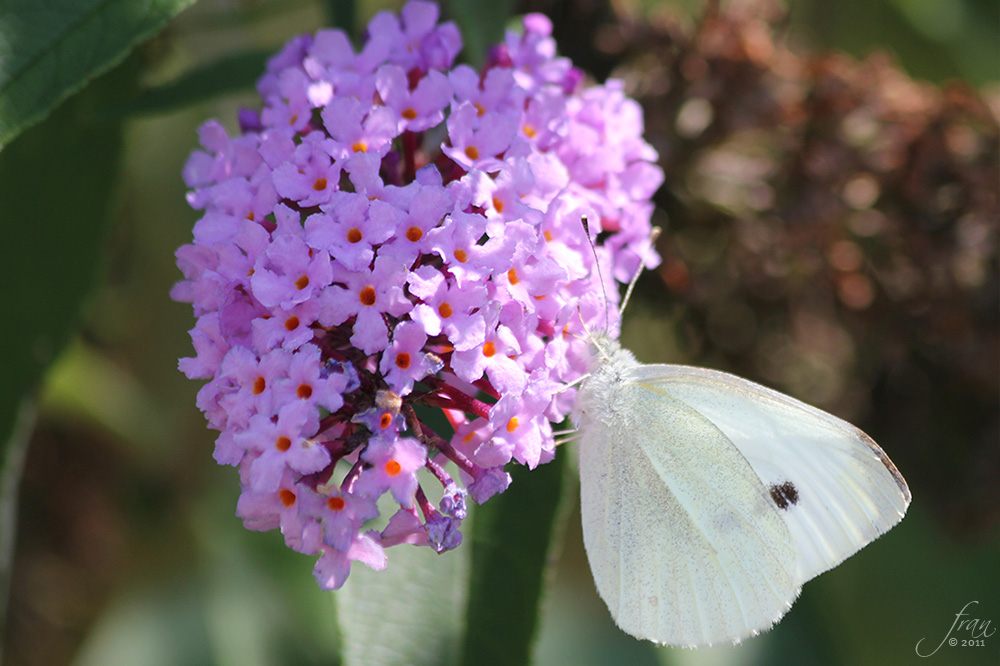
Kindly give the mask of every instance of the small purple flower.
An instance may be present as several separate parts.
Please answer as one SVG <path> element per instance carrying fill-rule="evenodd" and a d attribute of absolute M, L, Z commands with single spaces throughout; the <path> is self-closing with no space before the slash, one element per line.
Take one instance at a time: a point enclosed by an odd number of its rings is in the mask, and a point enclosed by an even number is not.
<path fill-rule="evenodd" d="M 422 301 L 415 306 L 411 315 L 414 321 L 419 322 L 428 336 L 444 334 L 451 342 L 456 351 L 466 351 L 485 342 L 486 324 L 482 309 L 487 297 L 487 287 L 477 284 L 472 284 L 463 289 L 454 284 L 440 271 L 430 266 L 423 266 L 411 272 L 408 281 L 410 293 Z"/>
<path fill-rule="evenodd" d="M 403 292 L 403 287 L 406 277 L 406 266 L 389 256 L 377 258 L 371 271 L 364 269 L 354 272 L 341 272 L 336 276 L 334 285 L 326 289 L 319 297 L 321 308 L 318 319 L 325 327 L 338 326 L 351 317 L 355 318 L 351 342 L 365 353 L 370 354 L 384 349 L 388 342 L 388 330 L 383 315 L 401 316 L 413 307 Z"/>
<path fill-rule="evenodd" d="M 306 219 L 304 226 L 306 242 L 315 249 L 326 251 L 332 256 L 337 258 L 339 264 L 350 270 L 360 270 L 370 265 L 375 256 L 375 248 L 391 239 L 405 215 L 403 211 L 393 205 L 377 199 L 373 200 L 362 194 L 338 192 L 323 213 L 313 214 Z"/>
<path fill-rule="evenodd" d="M 401 506 L 408 507 L 412 505 L 418 484 L 416 473 L 426 462 L 426 448 L 414 439 L 408 438 L 401 438 L 392 443 L 382 440 L 372 440 L 363 456 L 364 460 L 371 465 L 362 473 L 354 489 L 358 494 L 377 497 L 388 491 Z"/>
<path fill-rule="evenodd" d="M 270 236 L 260 223 L 248 220 L 241 220 L 235 233 L 229 242 L 214 244 L 218 262 L 214 271 L 205 273 L 203 277 L 215 283 L 214 287 L 224 293 L 220 288 L 241 289 L 246 293 L 252 289 L 251 282 L 257 258 L 266 251 L 270 242 Z M 275 214 L 277 217 L 279 208 L 275 207 Z M 211 302 L 203 298 L 202 303 Z"/>
<path fill-rule="evenodd" d="M 322 355 L 320 350 L 315 344 L 305 344 L 294 352 L 287 363 L 287 375 L 277 382 L 273 390 L 274 400 L 277 404 L 287 404 L 297 399 L 306 401 L 313 405 L 321 407 L 330 412 L 336 412 L 344 405 L 343 397 L 354 378 L 345 367 L 331 372 L 322 365 Z"/>
<path fill-rule="evenodd" d="M 251 339 L 255 348 L 262 351 L 268 351 L 278 347 L 288 350 L 293 350 L 312 340 L 314 336 L 312 325 L 316 320 L 322 306 L 315 300 L 309 300 L 295 305 L 288 310 L 276 309 L 262 316 L 255 317 L 251 323 Z"/>
<path fill-rule="evenodd" d="M 348 577 L 352 561 L 360 561 L 375 570 L 383 570 L 386 566 L 386 556 L 383 548 L 376 537 L 371 534 L 361 534 L 355 536 L 347 550 L 339 550 L 328 546 L 323 549 L 323 553 L 315 565 L 313 574 L 321 588 L 325 590 L 333 590 L 340 589 Z"/>
<path fill-rule="evenodd" d="M 437 369 L 435 362 L 424 349 L 427 337 L 421 325 L 413 321 L 406 321 L 397 325 L 392 332 L 392 341 L 383 353 L 379 369 L 390 389 L 398 395 L 405 395 L 411 392 L 413 384 Z"/>
<path fill-rule="evenodd" d="M 462 535 L 458 528 L 460 520 L 438 513 L 434 513 L 427 519 L 425 527 L 429 543 L 438 553 L 458 547 L 462 541 Z"/>
<path fill-rule="evenodd" d="M 417 510 L 400 508 L 390 519 L 386 527 L 380 534 L 381 543 L 385 546 L 396 545 L 404 543 L 415 545 L 430 545 L 425 525 L 419 516 Z"/>
<path fill-rule="evenodd" d="M 242 345 L 231 348 L 222 360 L 215 383 L 219 390 L 219 395 L 216 399 L 227 415 L 227 425 L 239 428 L 246 428 L 252 415 L 259 414 L 272 415 L 276 402 L 274 398 L 275 387 L 287 374 L 289 363 L 288 355 L 280 350 L 269 351 L 258 359 L 254 352 Z"/>
<path fill-rule="evenodd" d="M 442 148 L 443 152 L 457 164 L 467 169 L 478 168 L 484 171 L 493 172 L 502 167 L 502 161 L 497 158 L 509 148 L 518 129 L 517 119 L 510 114 L 490 111 L 481 114 L 474 104 L 465 101 L 452 110 L 447 122 L 451 145 Z"/>
<path fill-rule="evenodd" d="M 370 108 L 364 106 L 360 100 L 354 97 L 336 97 L 321 111 L 324 125 L 331 137 L 328 141 L 326 149 L 335 160 L 343 160 L 355 153 L 371 153 L 383 158 L 391 148 L 391 142 L 396 133 L 398 120 L 394 111 L 387 107 Z"/>
<path fill-rule="evenodd" d="M 452 365 L 458 377 L 468 382 L 474 382 L 487 375 L 492 386 L 502 393 L 520 394 L 523 390 L 528 376 L 515 360 L 520 351 L 520 341 L 509 328 L 502 326 L 487 327 L 488 332 L 483 343 L 465 351 L 455 351 L 452 357 Z"/>
<path fill-rule="evenodd" d="M 194 151 L 184 168 L 184 181 L 191 187 L 204 187 L 236 177 L 249 177 L 260 163 L 260 157 L 255 152 L 256 137 L 244 137 L 231 140 L 220 123 L 215 120 L 206 122 L 199 130 L 199 139 L 205 151 Z M 194 208 L 204 208 L 201 198 L 196 195 L 189 197 L 189 202 Z"/>
<path fill-rule="evenodd" d="M 489 268 L 482 263 L 485 251 L 479 242 L 485 232 L 486 225 L 485 218 L 479 215 L 457 211 L 445 218 L 441 226 L 428 233 L 428 247 L 443 261 L 448 265 L 450 274 L 454 277 L 461 288 L 469 284 L 480 283 L 489 275 Z"/>
<path fill-rule="evenodd" d="M 259 492 L 276 490 L 287 467 L 303 475 L 322 470 L 331 459 L 326 448 L 307 438 L 315 432 L 318 424 L 316 411 L 306 402 L 294 401 L 279 408 L 276 421 L 264 414 L 258 414 L 252 417 L 246 430 L 235 435 L 235 442 L 252 454 L 256 454 L 250 467 L 252 489 Z"/>
<path fill-rule="evenodd" d="M 305 208 L 316 206 L 327 202 L 339 183 L 341 164 L 331 159 L 324 145 L 325 135 L 319 131 L 308 134 L 295 149 L 289 160 L 281 162 L 274 171 L 273 180 L 275 189 L 282 198 L 292 201 Z"/>
<path fill-rule="evenodd" d="M 483 503 L 493 496 L 504 492 L 510 484 L 511 480 L 510 475 L 499 466 L 482 470 L 481 474 L 468 486 L 470 496 L 479 504 Z"/>
<path fill-rule="evenodd" d="M 523 105 L 525 97 L 524 91 L 517 86 L 513 74 L 509 69 L 496 67 L 488 70 L 484 76 L 467 65 L 459 65 L 451 71 L 449 78 L 458 98 L 470 102 L 480 117 L 488 111 L 497 111 L 504 112 Z"/>
<path fill-rule="evenodd" d="M 332 487 L 322 489 L 326 492 L 311 495 L 312 513 L 323 525 L 324 542 L 329 546 L 341 551 L 348 550 L 357 532 L 366 521 L 379 515 L 375 499 L 355 493 L 348 493 Z"/>
<path fill-rule="evenodd" d="M 397 233 L 382 249 L 383 255 L 392 255 L 405 265 L 410 266 L 423 254 L 428 254 L 430 249 L 427 233 L 440 225 L 444 218 L 453 209 L 454 201 L 444 189 L 439 187 L 420 187 L 409 203 L 409 211 L 404 219 L 399 219 L 396 229 Z"/>
<path fill-rule="evenodd" d="M 228 349 L 227 343 L 221 332 L 217 312 L 198 318 L 195 328 L 190 331 L 193 346 L 196 352 L 196 357 L 180 359 L 178 367 L 189 379 L 207 379 L 213 377 L 219 368 Z"/>
<path fill-rule="evenodd" d="M 523 394 L 516 396 L 512 394 L 505 394 L 490 410 L 490 421 L 493 426 L 494 435 L 492 445 L 497 446 L 509 446 L 517 460 L 530 468 L 537 466 L 543 457 L 550 459 L 554 448 L 549 420 L 538 418 L 545 410 L 551 399 L 544 389 L 539 390 L 533 385 L 529 385 Z"/>
<path fill-rule="evenodd" d="M 407 75 L 403 68 L 393 65 L 380 67 L 376 75 L 376 88 L 384 103 L 395 112 L 398 119 L 397 131 L 407 130 L 417 132 L 426 130 L 439 124 L 444 118 L 444 109 L 451 103 L 452 95 L 451 87 L 447 77 L 440 72 L 432 70 L 419 80 L 415 88 L 411 90 Z"/>
<path fill-rule="evenodd" d="M 268 492 L 255 492 L 250 488 L 245 488 L 237 503 L 237 515 L 248 529 L 263 531 L 279 528 L 285 539 L 286 545 L 299 552 L 306 554 L 316 554 L 320 552 L 322 541 L 322 530 L 308 508 L 312 493 L 297 484 L 297 475 L 287 468 L 276 490 Z"/>
<path fill-rule="evenodd" d="M 292 133 L 303 132 L 308 126 L 311 115 L 311 107 L 307 92 L 307 80 L 303 71 L 293 68 L 289 68 L 281 71 L 277 78 L 277 89 L 274 94 L 266 96 L 265 100 L 266 104 L 261 114 L 261 122 L 264 126 L 276 128 L 283 132 Z"/>
<path fill-rule="evenodd" d="M 440 505 L 441 512 L 460 520 L 465 518 L 467 514 L 466 501 L 467 491 L 459 487 L 454 483 L 449 483 L 444 489 Z"/>
<path fill-rule="evenodd" d="M 300 303 L 311 299 L 320 290 L 330 284 L 333 274 L 330 260 L 326 252 L 313 250 L 298 236 L 284 234 L 276 237 L 264 253 L 258 258 L 251 281 L 251 287 L 254 296 L 264 307 L 289 309 Z"/>

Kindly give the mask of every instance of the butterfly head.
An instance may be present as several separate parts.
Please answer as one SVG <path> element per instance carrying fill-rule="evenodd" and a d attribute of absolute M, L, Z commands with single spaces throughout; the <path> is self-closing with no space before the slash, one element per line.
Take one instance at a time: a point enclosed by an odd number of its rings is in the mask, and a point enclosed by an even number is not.
<path fill-rule="evenodd" d="M 608 361 L 617 353 L 621 350 L 621 346 L 617 339 L 608 330 L 588 332 L 589 344 L 591 358 L 589 371 L 593 371 L 598 366 Z"/>

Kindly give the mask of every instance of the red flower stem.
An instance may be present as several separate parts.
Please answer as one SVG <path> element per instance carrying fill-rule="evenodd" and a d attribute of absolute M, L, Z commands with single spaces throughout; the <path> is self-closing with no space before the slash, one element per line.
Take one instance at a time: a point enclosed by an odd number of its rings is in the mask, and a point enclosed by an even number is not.
<path fill-rule="evenodd" d="M 420 397 L 421 402 L 430 406 L 436 407 L 447 410 L 464 412 L 468 414 L 468 410 L 462 408 L 463 406 L 444 396 L 433 394 L 425 394 Z"/>
<path fill-rule="evenodd" d="M 468 458 L 452 447 L 450 443 L 438 437 L 437 436 L 435 447 L 462 470 L 472 476 L 477 478 L 482 471 L 480 467 L 471 462 Z"/>
<path fill-rule="evenodd" d="M 496 399 L 501 397 L 494 387 L 493 387 L 485 377 L 473 382 L 474 386 Z"/>
<path fill-rule="evenodd" d="M 403 169 L 403 182 L 408 183 L 414 181 L 416 174 L 416 153 L 418 146 L 418 137 L 416 133 L 411 131 L 405 131 L 402 135 L 404 168 Z"/>
<path fill-rule="evenodd" d="M 455 482 L 450 475 L 439 465 L 429 458 L 424 465 L 437 479 L 441 483 L 443 487 L 447 487 L 450 484 Z"/>
<path fill-rule="evenodd" d="M 489 418 L 490 405 L 466 394 L 459 389 L 435 377 L 430 377 L 423 380 L 455 405 L 454 407 L 447 407 L 470 413 L 485 419 Z M 434 394 L 428 394 L 424 400 L 433 403 Z"/>
<path fill-rule="evenodd" d="M 422 486 L 418 485 L 416 491 L 415 499 L 424 517 L 425 522 L 431 517 L 435 515 L 437 511 L 427 498 L 422 488 Z"/>
<path fill-rule="evenodd" d="M 360 459 L 352 466 L 341 485 L 341 491 L 347 493 L 351 492 L 353 488 L 353 485 L 359 476 L 365 464 Z"/>
<path fill-rule="evenodd" d="M 348 425 L 342 434 L 338 437 L 338 441 L 341 441 L 351 434 L 352 429 L 350 426 L 350 418 L 356 410 L 346 405 L 337 412 L 329 414 L 321 419 L 315 437 L 321 434 L 330 428 L 340 423 L 347 423 Z"/>
<path fill-rule="evenodd" d="M 453 448 L 450 443 L 431 430 L 425 428 L 410 404 L 404 403 L 403 411 L 409 427 L 413 430 L 416 437 L 427 446 L 438 450 L 463 471 L 472 476 L 476 477 L 482 470 L 462 454 Z M 441 469 L 441 476 L 434 469 L 437 465 L 428 459 L 427 467 L 446 486 L 445 478 L 452 481 L 449 475 Z"/>

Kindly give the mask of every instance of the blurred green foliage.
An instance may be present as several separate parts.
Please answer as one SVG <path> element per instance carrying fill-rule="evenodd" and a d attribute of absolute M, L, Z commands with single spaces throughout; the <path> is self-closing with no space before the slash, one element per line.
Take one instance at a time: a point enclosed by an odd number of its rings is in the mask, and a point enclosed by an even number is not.
<path fill-rule="evenodd" d="M 213 437 L 193 403 L 197 385 L 176 372 L 176 359 L 191 353 L 186 331 L 194 324 L 187 306 L 171 302 L 166 294 L 178 276 L 171 253 L 189 238 L 196 214 L 185 205 L 180 172 L 202 121 L 213 116 L 234 129 L 237 107 L 255 103 L 250 81 L 217 64 L 275 50 L 291 36 L 327 24 L 362 26 L 376 10 L 402 4 L 257 0 L 234 3 L 205 0 L 174 20 L 121 70 L 76 98 L 0 152 L 0 167 L 32 182 L 3 178 L 0 200 L 8 226 L 0 289 L 9 311 L 27 313 L 0 328 L 4 349 L 33 349 L 29 339 L 44 334 L 52 339 L 50 356 L 72 339 L 46 376 L 38 425 L 31 442 L 20 494 L 19 529 L 7 626 L 0 659 L 14 666 L 77 664 L 337 664 L 341 643 L 331 596 L 318 590 L 310 575 L 312 560 L 286 550 L 277 534 L 247 532 L 233 514 L 239 485 L 231 469 L 217 467 L 211 459 Z M 1000 447 L 993 432 L 975 444 L 985 460 L 960 455 L 974 444 L 949 434 L 981 426 L 982 415 L 960 401 L 931 425 L 933 439 L 957 470 L 941 470 L 940 458 L 915 455 L 859 390 L 839 405 L 863 414 L 874 430 L 895 440 L 889 451 L 911 483 L 915 501 L 904 523 L 848 562 L 808 585 L 788 617 L 771 632 L 742 646 L 683 652 L 640 643 L 617 631 L 594 592 L 581 544 L 578 517 L 571 516 L 542 610 L 537 664 L 667 663 L 690 664 L 804 662 L 821 664 L 914 663 L 916 641 L 941 638 L 964 603 L 978 599 L 977 616 L 1000 624 L 1000 537 L 996 528 L 999 509 L 990 497 L 960 526 L 953 508 L 968 500 L 970 479 L 994 468 Z M 838 3 L 795 0 L 781 31 L 800 50 L 843 49 L 860 56 L 876 47 L 890 50 L 908 73 L 937 83 L 953 78 L 995 88 L 1000 69 L 997 3 L 988 0 L 854 0 Z M 599 78 L 611 73 L 648 83 L 620 59 L 630 29 L 655 24 L 667 13 L 693 30 L 703 4 L 697 1 L 612 3 L 535 0 L 512 8 L 545 12 L 554 19 L 561 50 Z M 707 325 L 658 275 L 649 274 L 627 318 L 623 341 L 645 361 L 738 362 L 727 343 L 750 349 L 754 340 L 730 341 L 741 333 L 740 317 Z M 719 215 L 710 226 L 687 227 L 683 241 L 708 267 L 732 245 Z M 245 85 L 219 98 L 171 86 L 204 72 Z M 939 663 L 997 663 L 997 638 L 985 648 L 954 648 Z M 12 400 L 30 395 L 31 378 L 9 365 L 0 380 Z M 994 298 L 992 328 L 970 330 L 985 349 L 997 348 Z M 877 320 L 881 330 L 920 325 L 890 313 Z M 804 387 L 821 385 L 827 374 L 805 364 Z M 120 81 L 138 76 L 149 94 L 122 100 L 133 84 Z M 32 234 L 30 226 L 50 220 L 76 223 Z M 473 588 L 490 603 L 488 578 Z M 477 630 L 489 631 L 494 618 L 479 616 Z M 971 387 L 987 399 L 996 384 Z M 124 112 L 143 111 L 119 128 Z M 13 5 L 0 0 L 0 22 Z M 500 568 L 493 586 L 509 585 Z M 80 109 L 105 113 L 99 123 Z M 717 347 L 708 331 L 724 332 Z M 573 449 L 561 452 L 572 469 Z M 955 395 L 947 384 L 935 396 Z M 746 312 L 745 302 L 726 312 Z"/>
<path fill-rule="evenodd" d="M 846 2 L 791 2 L 793 16 L 797 15 L 796 25 L 805 28 L 804 37 L 816 37 L 810 43 L 815 47 L 842 49 L 859 57 L 875 48 L 887 48 L 896 53 L 912 76 L 933 81 L 941 81 L 958 78 L 980 85 L 996 81 L 1000 76 L 1000 4 L 989 0 L 959 0 L 951 2 L 928 0 L 885 0 L 878 2 L 850 0 Z"/>

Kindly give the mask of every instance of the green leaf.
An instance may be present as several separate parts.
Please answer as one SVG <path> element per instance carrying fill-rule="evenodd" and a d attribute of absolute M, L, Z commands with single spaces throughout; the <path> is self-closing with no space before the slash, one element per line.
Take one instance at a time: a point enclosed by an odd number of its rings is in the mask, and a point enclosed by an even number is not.
<path fill-rule="evenodd" d="M 566 518 L 564 495 L 564 485 L 567 451 L 561 450 L 553 461 L 531 470 L 511 464 L 513 482 L 503 494 L 492 498 L 482 506 L 476 508 L 471 543 L 462 546 L 472 550 L 472 567 L 469 587 L 465 642 L 462 649 L 461 662 L 470 666 L 511 665 L 521 666 L 530 662 L 535 638 L 546 571 Z"/>
<path fill-rule="evenodd" d="M 388 567 L 383 571 L 375 571 L 355 562 L 344 588 L 334 593 L 341 632 L 345 666 L 431 666 L 454 663 L 459 644 L 468 575 L 468 548 L 464 545 L 454 550 L 439 554 L 427 547 L 401 545 L 388 549 Z"/>
<path fill-rule="evenodd" d="M 122 147 L 122 124 L 96 121 L 95 106 L 113 101 L 125 90 L 132 90 L 138 73 L 135 66 L 120 67 L 65 104 L 44 123 L 29 130 L 0 153 L 0 205 L 3 209 L 4 239 L 0 246 L 0 299 L 5 309 L 5 322 L 0 332 L 0 461 L 5 471 L 0 496 L 16 501 L 12 491 L 17 485 L 14 462 L 22 453 L 29 434 L 12 435 L 19 410 L 30 404 L 43 372 L 64 347 L 78 324 L 83 303 L 99 274 L 109 223 L 109 205 Z M 8 556 L 13 546 L 13 536 L 3 538 L 1 559 Z M 5 500 L 3 511 L 12 513 L 17 508 Z M 0 591 L 6 583 L 0 578 Z"/>
<path fill-rule="evenodd" d="M 60 109 L 45 123 L 27 131 L 0 153 L 0 203 L 3 207 L 5 237 L 0 246 L 0 300 L 4 303 L 7 323 L 0 334 L 0 367 L 4 368 L 0 391 L 0 442 L 9 434 L 16 405 L 36 387 L 42 372 L 65 345 L 77 323 L 83 299 L 94 284 L 107 237 L 109 205 L 122 147 L 122 124 L 100 120 L 93 109 L 123 95 L 123 89 L 131 87 L 137 73 L 132 67 L 116 70 Z"/>
<path fill-rule="evenodd" d="M 272 55 L 273 51 L 255 51 L 230 56 L 207 64 L 185 74 L 174 81 L 148 90 L 134 99 L 117 106 L 112 112 L 124 116 L 129 115 L 165 112 L 243 89 L 251 89 L 265 71 L 267 59 Z"/>
<path fill-rule="evenodd" d="M 0 0 L 0 149 L 25 128 L 40 121 L 62 101 L 81 88 L 90 80 L 120 63 L 133 48 L 158 32 L 172 18 L 196 0 L 10 0 Z"/>
<path fill-rule="evenodd" d="M 353 40 L 357 35 L 358 31 L 357 20 L 357 8 L 354 0 L 326 0 L 323 4 L 328 25 L 344 30 L 349 37 Z"/>

